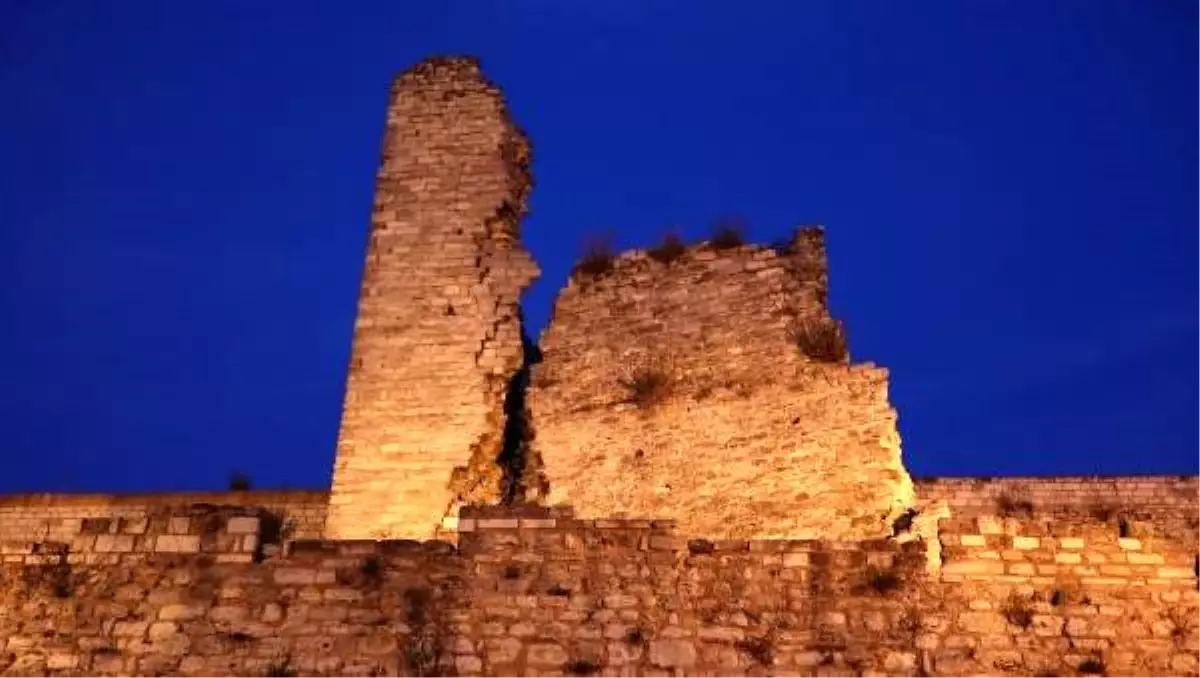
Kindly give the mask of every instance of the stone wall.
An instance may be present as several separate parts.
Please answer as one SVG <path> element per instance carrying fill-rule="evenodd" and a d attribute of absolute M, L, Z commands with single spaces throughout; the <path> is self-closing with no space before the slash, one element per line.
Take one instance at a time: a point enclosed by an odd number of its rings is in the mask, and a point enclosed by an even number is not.
<path fill-rule="evenodd" d="M 911 482 L 901 462 L 895 412 L 887 400 L 887 371 L 870 364 L 849 365 L 844 355 L 813 355 L 797 346 L 802 332 L 837 333 L 826 307 L 826 271 L 823 235 L 819 229 L 801 229 L 788 247 L 697 245 L 664 262 L 654 252 L 636 251 L 617 256 L 609 270 L 578 272 L 555 302 L 553 316 L 541 339 L 542 361 L 533 368 L 528 401 L 535 453 L 551 503 L 568 503 L 583 516 L 670 517 L 690 534 L 714 537 L 867 537 L 891 534 L 891 521 L 913 501 Z"/>
<path fill-rule="evenodd" d="M 515 508 L 464 511 L 458 547 L 440 542 L 299 541 L 234 562 L 221 554 L 241 555 L 255 519 L 216 507 L 148 524 L 116 567 L 29 553 L 0 567 L 0 671 L 8 675 L 620 675 L 1197 675 L 1196 554 L 1152 522 L 1123 527 L 1082 516 L 973 516 L 942 519 L 935 541 L 876 539 L 858 541 L 694 540 L 677 533 L 670 521 L 582 520 L 561 509 Z M 931 571 L 929 550 L 940 550 L 944 563 Z M 176 531 L 200 538 L 184 543 L 169 539 Z"/>
<path fill-rule="evenodd" d="M 1142 509 L 1150 511 L 1158 520 L 1175 513 L 1194 514 L 1200 489 L 1197 476 L 1059 476 L 1055 477 L 950 477 L 919 479 L 914 481 L 920 498 L 931 501 L 945 500 L 957 514 L 995 513 L 998 506 L 1006 501 L 1027 501 L 1040 511 L 1102 512 L 1117 509 L 1125 510 Z"/>
<path fill-rule="evenodd" d="M 496 501 L 504 493 L 505 473 L 497 461 L 502 449 L 505 398 L 511 381 L 523 362 L 518 297 L 539 271 L 520 244 L 518 228 L 531 184 L 529 143 L 510 120 L 500 91 L 483 77 L 474 58 L 430 58 L 399 76 L 392 86 L 357 318 L 329 510 L 327 533 L 339 537 L 431 537 L 461 501 Z"/>
<path fill-rule="evenodd" d="M 1114 520 L 1124 516 L 1152 522 L 1177 531 L 1181 539 L 1196 537 L 1197 505 L 1200 488 L 1197 476 L 1083 476 L 1079 477 L 925 478 L 913 481 L 919 504 L 932 504 L 944 500 L 954 516 L 996 515 L 1006 503 L 1027 504 L 1041 515 L 1064 515 L 1071 520 Z M 326 490 L 255 490 L 243 491 L 112 495 L 98 494 L 34 494 L 0 495 L 0 542 L 69 541 L 80 532 L 83 518 L 133 519 L 186 513 L 196 506 L 211 506 L 261 509 L 282 522 L 293 539 L 322 539 L 330 493 Z"/>
<path fill-rule="evenodd" d="M 283 525 L 291 537 L 306 539 L 320 538 L 324 532 L 329 492 L 324 490 L 303 490 L 267 491 L 244 491 L 113 495 L 97 494 L 44 494 L 0 495 L 0 542 L 23 543 L 48 541 L 69 542 L 81 533 L 84 519 L 106 519 L 110 526 L 169 515 L 186 515 L 196 507 L 224 507 L 228 509 L 251 509 L 256 513 L 269 514 Z"/>

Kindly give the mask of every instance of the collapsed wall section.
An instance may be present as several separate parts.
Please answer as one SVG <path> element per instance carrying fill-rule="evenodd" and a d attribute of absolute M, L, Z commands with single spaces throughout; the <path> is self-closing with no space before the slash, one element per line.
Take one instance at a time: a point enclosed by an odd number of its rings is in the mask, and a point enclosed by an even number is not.
<path fill-rule="evenodd" d="M 820 229 L 800 229 L 787 247 L 699 245 L 667 258 L 656 252 L 633 251 L 590 274 L 578 273 L 556 301 L 552 319 L 541 339 L 542 362 L 534 366 L 528 397 L 535 455 L 539 460 L 548 502 L 570 504 L 584 517 L 659 516 L 677 520 L 682 533 L 708 537 L 767 538 L 863 538 L 891 535 L 892 521 L 914 501 L 911 481 L 901 462 L 895 410 L 887 402 L 887 371 L 870 364 L 849 365 L 839 325 L 828 315 L 824 236 Z"/>
<path fill-rule="evenodd" d="M 520 244 L 518 226 L 531 185 L 529 143 L 509 118 L 501 92 L 485 79 L 475 58 L 448 57 L 427 60 L 398 76 L 392 87 L 346 390 L 326 532 L 334 538 L 385 537 L 426 538 L 435 534 L 461 501 L 496 501 L 503 493 L 504 474 L 499 464 L 504 424 L 503 405 L 510 381 L 523 363 L 518 296 L 540 271 Z"/>

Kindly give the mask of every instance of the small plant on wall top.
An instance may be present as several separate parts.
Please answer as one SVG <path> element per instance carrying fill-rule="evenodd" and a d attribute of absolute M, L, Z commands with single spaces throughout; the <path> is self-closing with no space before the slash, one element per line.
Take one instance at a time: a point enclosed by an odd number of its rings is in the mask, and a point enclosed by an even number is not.
<path fill-rule="evenodd" d="M 819 362 L 834 363 L 845 362 L 848 358 L 847 342 L 841 324 L 831 319 L 824 318 L 820 319 L 799 319 L 792 323 L 789 333 L 790 338 L 801 354 L 812 360 Z"/>
<path fill-rule="evenodd" d="M 997 497 L 997 510 L 1000 515 L 1006 517 L 1032 517 L 1034 510 L 1034 506 L 1031 500 L 1024 496 L 1021 492 L 1016 490 L 1010 491 L 1006 490 Z"/>
<path fill-rule="evenodd" d="M 685 252 L 685 247 L 682 240 L 674 233 L 669 233 L 664 236 L 663 241 L 656 246 L 647 251 L 647 255 L 652 259 L 663 264 L 668 264 L 680 258 Z"/>
<path fill-rule="evenodd" d="M 230 473 L 228 485 L 229 490 L 234 491 L 248 491 L 252 489 L 252 480 L 249 475 L 239 470 L 236 470 Z"/>
<path fill-rule="evenodd" d="M 709 241 L 709 245 L 716 250 L 723 250 L 737 248 L 745 243 L 742 226 L 736 221 L 727 219 L 718 222 L 714 230 L 712 238 Z"/>
<path fill-rule="evenodd" d="M 590 240 L 585 244 L 583 254 L 574 267 L 573 276 L 580 276 L 594 279 L 602 276 L 612 270 L 615 254 L 608 238 L 595 238 Z"/>

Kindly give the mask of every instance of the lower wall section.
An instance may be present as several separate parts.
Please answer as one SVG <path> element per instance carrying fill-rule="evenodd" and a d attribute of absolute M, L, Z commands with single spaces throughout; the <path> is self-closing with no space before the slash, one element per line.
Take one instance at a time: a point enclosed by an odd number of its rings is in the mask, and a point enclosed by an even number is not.
<path fill-rule="evenodd" d="M 885 539 L 851 542 L 795 541 L 688 541 L 669 522 L 578 520 L 562 509 L 464 510 L 458 546 L 438 542 L 298 541 L 246 554 L 246 531 L 258 526 L 260 543 L 273 540 L 248 511 L 215 506 L 207 513 L 194 507 L 186 514 L 155 521 L 105 562 L 71 557 L 70 545 L 34 544 L 0 568 L 0 671 L 7 675 L 868 675 L 1198 675 L 1196 554 L 1187 543 L 1147 522 L 984 515 L 944 519 L 936 543 Z M 180 549 L 174 534 L 199 537 Z M 940 551 L 941 569 L 932 568 L 929 550 Z"/>
<path fill-rule="evenodd" d="M 186 515 L 192 506 L 244 507 L 268 512 L 279 519 L 293 538 L 319 538 L 323 532 L 330 492 L 322 490 L 286 490 L 282 491 L 246 491 L 114 495 L 96 494 L 31 494 L 0 496 L 0 542 L 58 541 L 67 543 L 82 532 L 84 519 L 108 519 L 114 532 L 120 520 L 133 521 L 171 515 Z"/>

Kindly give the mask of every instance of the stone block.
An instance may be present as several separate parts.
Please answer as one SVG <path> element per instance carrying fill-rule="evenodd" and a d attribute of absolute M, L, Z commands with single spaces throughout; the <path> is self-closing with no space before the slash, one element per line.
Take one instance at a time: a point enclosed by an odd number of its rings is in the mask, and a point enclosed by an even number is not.
<path fill-rule="evenodd" d="M 155 538 L 155 551 L 161 553 L 199 553 L 201 548 L 201 537 L 197 535 L 171 534 L 160 535 Z"/>
<path fill-rule="evenodd" d="M 225 531 L 230 534 L 239 534 L 256 535 L 260 529 L 260 518 L 252 516 L 229 517 L 225 527 Z"/>
<path fill-rule="evenodd" d="M 309 585 L 317 583 L 317 570 L 310 568 L 286 567 L 278 567 L 273 574 L 273 579 L 277 584 L 284 585 Z"/>
<path fill-rule="evenodd" d="M 962 560 L 943 563 L 942 572 L 946 574 L 977 575 L 984 575 L 1003 574 L 1005 570 L 1005 566 L 1003 562 L 986 560 Z"/>
<path fill-rule="evenodd" d="M 668 639 L 666 640 L 652 640 L 649 645 L 649 659 L 653 665 L 664 668 L 689 668 L 696 665 L 697 653 L 693 642 L 681 639 Z"/>
<path fill-rule="evenodd" d="M 206 606 L 197 604 L 188 604 L 178 603 L 165 605 L 159 609 L 158 615 L 158 619 L 164 621 L 190 621 L 203 617 L 206 611 Z"/>
<path fill-rule="evenodd" d="M 532 643 L 526 649 L 526 661 L 531 667 L 550 668 L 560 668 L 571 659 L 562 646 L 555 643 Z"/>
<path fill-rule="evenodd" d="M 101 534 L 96 537 L 94 549 L 97 553 L 127 553 L 133 551 L 134 547 L 134 536 L 128 535 Z"/>
<path fill-rule="evenodd" d="M 119 522 L 119 531 L 124 534 L 137 535 L 141 535 L 146 533 L 148 528 L 149 522 L 148 518 L 142 517 L 140 518 L 121 518 Z"/>

